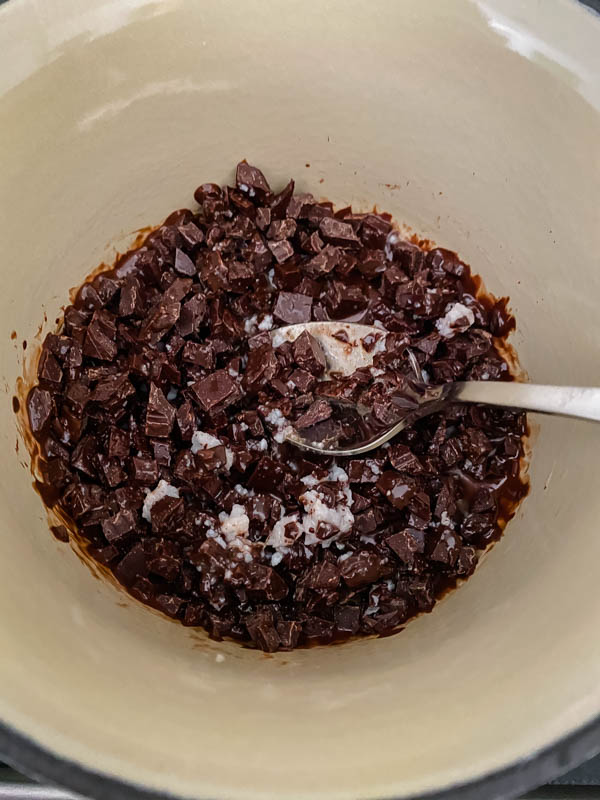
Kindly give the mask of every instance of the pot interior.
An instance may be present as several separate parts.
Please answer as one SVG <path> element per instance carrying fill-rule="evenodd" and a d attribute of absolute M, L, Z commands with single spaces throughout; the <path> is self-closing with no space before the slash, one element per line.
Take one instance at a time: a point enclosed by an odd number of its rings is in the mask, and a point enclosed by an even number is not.
<path fill-rule="evenodd" d="M 554 3 L 541 20 L 534 7 L 514 2 L 305 2 L 152 3 L 141 0 L 41 4 L 15 0 L 0 10 L 0 156 L 2 167 L 0 238 L 3 244 L 0 367 L 5 398 L 0 423 L 0 641 L 0 718 L 53 753 L 128 782 L 184 797 L 405 797 L 469 781 L 534 754 L 600 714 L 600 594 L 597 590 L 600 429 L 588 423 L 535 418 L 530 496 L 469 582 L 396 636 L 267 656 L 232 643 L 218 643 L 149 611 L 83 564 L 76 552 L 49 535 L 47 515 L 32 488 L 28 458 L 10 407 L 16 381 L 73 288 L 96 266 L 127 246 L 140 226 L 158 223 L 173 209 L 191 204 L 193 189 L 203 181 L 227 182 L 241 157 L 261 167 L 276 188 L 293 176 L 299 188 L 364 211 L 376 205 L 423 236 L 460 253 L 496 295 L 508 294 L 519 326 L 512 341 L 532 382 L 600 385 L 598 317 L 600 294 L 598 20 L 573 2 Z"/>

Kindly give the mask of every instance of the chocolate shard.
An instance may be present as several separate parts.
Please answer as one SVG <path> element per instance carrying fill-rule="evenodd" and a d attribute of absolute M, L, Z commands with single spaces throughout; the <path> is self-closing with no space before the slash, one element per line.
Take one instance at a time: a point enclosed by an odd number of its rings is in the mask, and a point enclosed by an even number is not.
<path fill-rule="evenodd" d="M 399 472 L 406 472 L 410 474 L 417 474 L 423 472 L 423 466 L 418 457 L 414 455 L 408 446 L 403 444 L 396 444 L 388 449 L 388 457 L 391 465 Z"/>
<path fill-rule="evenodd" d="M 452 566 L 458 557 L 460 549 L 460 543 L 456 534 L 449 530 L 443 530 L 440 535 L 436 544 L 430 555 L 431 560 L 443 563 L 448 566 Z"/>
<path fill-rule="evenodd" d="M 278 264 L 282 264 L 288 260 L 294 253 L 293 245 L 287 239 L 279 239 L 281 240 L 269 241 L 267 243 L 270 250 Z"/>
<path fill-rule="evenodd" d="M 90 397 L 90 401 L 99 405 L 115 418 L 118 418 L 125 413 L 128 400 L 135 394 L 135 390 L 128 377 L 127 373 L 116 373 L 105 378 L 99 381 Z"/>
<path fill-rule="evenodd" d="M 414 482 L 410 479 L 397 472 L 389 470 L 382 473 L 378 479 L 376 485 L 379 490 L 392 505 L 398 509 L 403 509 L 408 505 L 415 492 Z"/>
<path fill-rule="evenodd" d="M 181 309 L 181 303 L 174 301 L 161 300 L 154 308 L 151 312 L 139 335 L 140 341 L 145 342 L 155 343 L 165 336 L 170 329 L 175 325 L 179 318 Z"/>
<path fill-rule="evenodd" d="M 297 646 L 302 630 L 302 626 L 299 622 L 292 620 L 279 620 L 276 624 L 277 633 L 280 639 L 279 650 L 292 650 Z"/>
<path fill-rule="evenodd" d="M 161 389 L 151 382 L 146 413 L 145 431 L 147 436 L 152 437 L 161 438 L 169 436 L 173 427 L 176 411 L 167 400 Z"/>
<path fill-rule="evenodd" d="M 388 571 L 382 561 L 381 557 L 370 551 L 362 551 L 351 555 L 340 565 L 341 576 L 346 584 L 351 588 L 355 588 L 372 583 Z"/>
<path fill-rule="evenodd" d="M 48 350 L 42 350 L 39 361 L 37 373 L 39 382 L 43 384 L 48 385 L 52 388 L 60 387 L 62 383 L 63 373 L 62 369 L 58 361 L 52 353 Z"/>
<path fill-rule="evenodd" d="M 187 223 L 179 226 L 178 230 L 184 242 L 189 248 L 193 248 L 197 245 L 200 245 L 204 240 L 204 234 L 198 226 L 192 222 Z"/>
<path fill-rule="evenodd" d="M 114 317 L 104 310 L 96 310 L 86 332 L 83 348 L 83 352 L 86 356 L 100 360 L 109 361 L 113 361 L 117 354 L 116 335 L 116 326 Z"/>
<path fill-rule="evenodd" d="M 308 588 L 316 590 L 323 589 L 336 589 L 340 582 L 340 571 L 336 565 L 326 561 L 316 564 L 305 573 L 300 580 L 300 583 Z"/>
<path fill-rule="evenodd" d="M 425 535 L 423 531 L 415 529 L 408 528 L 392 535 L 385 540 L 386 544 L 395 554 L 402 561 L 411 567 L 414 563 L 415 559 L 415 554 L 420 554 L 424 553 L 425 547 Z"/>
<path fill-rule="evenodd" d="M 361 243 L 350 224 L 341 221 L 332 217 L 324 217 L 319 224 L 319 231 L 324 241 L 334 245 L 349 246 L 360 246 Z"/>
<path fill-rule="evenodd" d="M 345 606 L 337 606 L 335 609 L 335 629 L 340 633 L 354 635 L 359 632 L 361 613 L 359 608 L 355 606 L 347 605 Z"/>
<path fill-rule="evenodd" d="M 314 257 L 303 264 L 303 268 L 308 275 L 314 277 L 318 277 L 329 274 L 340 264 L 341 258 L 341 254 L 338 248 L 334 245 L 328 244 L 321 250 Z"/>
<path fill-rule="evenodd" d="M 275 652 L 279 647 L 281 641 L 275 625 L 275 621 L 272 609 L 268 606 L 260 607 L 254 612 L 246 616 L 245 623 L 249 636 L 258 648 L 266 652 Z"/>
<path fill-rule="evenodd" d="M 312 427 L 328 419 L 332 416 L 333 410 L 329 402 L 323 398 L 319 398 L 313 402 L 310 406 L 296 421 L 293 425 L 298 429 L 303 429 Z"/>
<path fill-rule="evenodd" d="M 37 385 L 29 393 L 27 400 L 27 406 L 28 416 L 32 432 L 36 438 L 42 434 L 48 425 L 53 411 L 53 402 L 51 393 L 45 389 L 40 389 Z"/>
<path fill-rule="evenodd" d="M 191 389 L 199 404 L 206 412 L 217 406 L 227 407 L 238 401 L 242 395 L 238 384 L 229 374 L 227 370 L 222 369 L 214 372 L 210 375 L 195 382 L 191 387 Z"/>
<path fill-rule="evenodd" d="M 275 353 L 271 344 L 269 343 L 250 351 L 247 364 L 244 373 L 242 384 L 246 391 L 255 391 L 268 385 L 277 373 L 279 366 Z"/>
<path fill-rule="evenodd" d="M 176 410 L 176 418 L 181 437 L 185 441 L 190 441 L 196 429 L 196 418 L 194 410 L 190 402 L 186 401 Z"/>
<path fill-rule="evenodd" d="M 155 484 L 158 480 L 158 466 L 156 460 L 152 458 L 136 457 L 132 457 L 132 476 L 134 481 L 139 484 L 149 486 Z"/>
<path fill-rule="evenodd" d="M 277 301 L 273 310 L 274 315 L 281 321 L 288 324 L 292 324 L 310 321 L 311 317 L 312 301 L 311 297 L 301 294 L 283 291 L 278 293 Z"/>
<path fill-rule="evenodd" d="M 206 301 L 202 295 L 196 294 L 189 300 L 182 305 L 179 318 L 177 325 L 180 335 L 185 337 L 198 332 L 199 329 L 207 314 L 207 306 Z"/>
<path fill-rule="evenodd" d="M 114 570 L 117 577 L 121 582 L 127 586 L 132 584 L 137 577 L 145 577 L 148 573 L 147 561 L 142 544 L 137 542 L 129 551 L 118 564 Z"/>
<path fill-rule="evenodd" d="M 275 241 L 287 239 L 291 238 L 296 233 L 297 227 L 296 222 L 292 219 L 286 218 L 288 219 L 274 220 L 271 224 L 267 232 L 267 238 Z"/>
<path fill-rule="evenodd" d="M 306 330 L 293 342 L 293 356 L 297 365 L 311 374 L 315 376 L 319 376 L 325 371 L 327 364 L 325 355 L 319 342 Z"/>
<path fill-rule="evenodd" d="M 262 171 L 256 167 L 252 166 L 243 160 L 236 166 L 236 185 L 242 191 L 252 196 L 256 195 L 258 198 L 263 198 L 272 191 Z"/>
<path fill-rule="evenodd" d="M 196 267 L 193 261 L 181 250 L 177 247 L 175 256 L 174 269 L 178 274 L 186 276 L 194 276 L 196 273 Z"/>
<path fill-rule="evenodd" d="M 113 516 L 102 521 L 102 531 L 105 537 L 110 544 L 119 543 L 135 530 L 135 520 L 133 512 L 129 509 L 123 509 Z"/>

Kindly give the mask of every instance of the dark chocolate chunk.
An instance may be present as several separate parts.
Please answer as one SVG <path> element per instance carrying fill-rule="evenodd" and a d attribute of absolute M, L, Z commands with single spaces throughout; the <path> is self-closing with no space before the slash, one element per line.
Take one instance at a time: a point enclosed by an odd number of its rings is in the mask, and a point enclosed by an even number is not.
<path fill-rule="evenodd" d="M 330 418 L 333 412 L 332 408 L 329 402 L 323 398 L 319 398 L 313 402 L 306 412 L 299 417 L 294 424 L 296 428 L 301 429 L 308 428 Z"/>
<path fill-rule="evenodd" d="M 206 301 L 202 296 L 197 294 L 182 305 L 178 322 L 178 329 L 181 336 L 188 336 L 197 332 L 206 315 L 207 311 Z"/>
<path fill-rule="evenodd" d="M 384 471 L 378 479 L 376 484 L 378 489 L 393 506 L 398 509 L 404 509 L 409 503 L 414 494 L 414 482 L 410 479 L 395 471 Z"/>
<path fill-rule="evenodd" d="M 196 419 L 194 410 L 190 402 L 186 401 L 176 410 L 176 418 L 181 438 L 185 441 L 190 441 L 196 429 Z"/>
<path fill-rule="evenodd" d="M 297 227 L 296 223 L 293 219 L 289 219 L 278 220 L 274 220 L 269 227 L 267 234 L 267 238 L 273 240 L 278 240 L 289 239 L 295 234 Z"/>
<path fill-rule="evenodd" d="M 208 370 L 214 369 L 216 359 L 214 349 L 211 343 L 201 344 L 189 341 L 185 345 L 182 352 L 182 361 L 190 363 L 202 367 Z"/>
<path fill-rule="evenodd" d="M 415 554 L 423 554 L 425 547 L 425 535 L 422 530 L 407 528 L 396 533 L 384 540 L 388 546 L 402 561 L 411 566 L 415 563 Z"/>
<path fill-rule="evenodd" d="M 249 165 L 247 162 L 243 161 L 236 166 L 236 184 L 239 189 L 252 195 L 256 194 L 261 198 L 270 193 L 270 187 L 263 173 L 256 167 Z"/>
<path fill-rule="evenodd" d="M 145 577 L 148 573 L 147 561 L 142 544 L 137 542 L 118 564 L 115 568 L 115 574 L 122 583 L 130 586 L 137 577 Z"/>
<path fill-rule="evenodd" d="M 273 312 L 278 319 L 287 324 L 292 324 L 310 321 L 311 317 L 312 298 L 302 294 L 287 292 L 279 292 Z"/>
<path fill-rule="evenodd" d="M 164 536 L 169 536 L 174 535 L 182 522 L 184 514 L 184 506 L 183 499 L 175 497 L 167 496 L 157 501 L 152 507 L 150 513 L 153 532 Z"/>
<path fill-rule="evenodd" d="M 391 465 L 400 472 L 407 472 L 411 474 L 421 473 L 424 467 L 418 457 L 413 454 L 408 446 L 403 444 L 394 444 L 388 451 L 388 457 Z"/>
<path fill-rule="evenodd" d="M 117 353 L 116 336 L 116 325 L 113 317 L 104 310 L 96 310 L 86 332 L 83 348 L 84 355 L 101 360 L 111 361 L 115 358 Z"/>
<path fill-rule="evenodd" d="M 58 525 L 56 526 L 51 526 L 51 531 L 57 540 L 64 542 L 69 542 L 70 537 L 68 531 L 64 525 Z"/>
<path fill-rule="evenodd" d="M 300 583 L 308 588 L 317 590 L 320 589 L 335 589 L 339 585 L 340 579 L 340 572 L 337 566 L 327 561 L 324 561 L 310 568 L 301 579 Z"/>
<path fill-rule="evenodd" d="M 113 516 L 102 521 L 102 530 L 105 537 L 111 544 L 121 541 L 135 530 L 135 520 L 132 511 L 128 509 L 123 509 Z"/>
<path fill-rule="evenodd" d="M 302 265 L 310 277 L 319 277 L 330 273 L 339 265 L 341 258 L 340 252 L 338 248 L 330 244 L 328 244 L 311 259 Z"/>
<path fill-rule="evenodd" d="M 153 383 L 151 383 L 146 415 L 145 431 L 147 436 L 159 438 L 168 436 L 171 432 L 175 418 L 175 410 L 167 400 L 161 390 Z"/>
<path fill-rule="evenodd" d="M 270 250 L 278 264 L 282 264 L 288 260 L 294 253 L 293 245 L 288 241 L 284 239 L 272 241 L 268 242 L 269 251 Z"/>
<path fill-rule="evenodd" d="M 325 370 L 327 362 L 322 348 L 318 341 L 306 330 L 293 342 L 293 357 L 298 366 L 315 376 L 321 375 Z"/>
<path fill-rule="evenodd" d="M 276 629 L 280 640 L 279 649 L 284 650 L 292 650 L 297 646 L 302 629 L 302 625 L 298 622 L 293 620 L 278 620 L 276 624 Z"/>
<path fill-rule="evenodd" d="M 203 409 L 207 411 L 216 406 L 228 406 L 237 401 L 241 395 L 239 387 L 237 383 L 229 374 L 227 370 L 218 370 L 210 375 L 194 383 L 191 388 L 198 402 Z"/>
<path fill-rule="evenodd" d="M 128 399 L 135 394 L 135 390 L 126 373 L 118 373 L 109 376 L 99 381 L 91 395 L 90 400 L 98 404 L 109 413 L 116 418 L 122 416 L 125 412 Z"/>
<path fill-rule="evenodd" d="M 37 373 L 39 382 L 55 388 L 60 386 L 62 382 L 63 372 L 58 361 L 49 350 L 43 350 L 39 360 Z"/>
<path fill-rule="evenodd" d="M 46 428 L 50 420 L 53 409 L 53 405 L 52 396 L 48 390 L 42 389 L 36 386 L 30 392 L 27 399 L 27 408 L 30 425 L 34 436 L 39 437 Z"/>
<path fill-rule="evenodd" d="M 245 618 L 246 627 L 251 638 L 258 648 L 267 652 L 273 652 L 278 649 L 281 641 L 275 625 L 275 621 L 272 609 L 264 605 Z"/>
<path fill-rule="evenodd" d="M 132 478 L 138 483 L 144 485 L 154 485 L 158 480 L 158 466 L 156 460 L 151 458 L 137 457 L 132 457 L 132 463 L 133 471 Z"/>
<path fill-rule="evenodd" d="M 347 605 L 345 606 L 337 606 L 335 609 L 335 627 L 337 631 L 343 634 L 355 635 L 358 632 L 360 624 L 360 609 L 355 606 Z"/>
<path fill-rule="evenodd" d="M 443 530 L 441 533 L 435 546 L 431 553 L 430 558 L 434 561 L 440 562 L 451 567 L 454 564 L 458 556 L 460 546 L 456 535 L 451 530 Z"/>
<path fill-rule="evenodd" d="M 192 276 L 196 274 L 196 267 L 193 261 L 181 250 L 177 248 L 175 256 L 174 268 L 177 273 L 186 276 Z"/>
<path fill-rule="evenodd" d="M 243 386 L 246 391 L 252 391 L 263 387 L 272 381 L 278 370 L 278 363 L 271 344 L 266 344 L 250 351 L 243 379 Z"/>
<path fill-rule="evenodd" d="M 324 241 L 334 245 L 351 246 L 359 246 L 360 242 L 351 225 L 341 221 L 332 217 L 325 217 L 320 221 L 319 226 L 320 233 Z"/>
<path fill-rule="evenodd" d="M 369 551 L 364 550 L 351 555 L 341 563 L 340 567 L 341 575 L 345 582 L 350 588 L 354 588 L 366 585 L 374 582 L 387 571 L 384 564 L 379 556 Z"/>

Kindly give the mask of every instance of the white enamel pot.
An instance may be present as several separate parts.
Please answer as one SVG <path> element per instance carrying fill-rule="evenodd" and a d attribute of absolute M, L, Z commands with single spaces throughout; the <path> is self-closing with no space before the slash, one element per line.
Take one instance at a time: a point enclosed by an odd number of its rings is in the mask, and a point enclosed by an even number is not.
<path fill-rule="evenodd" d="M 218 0 L 11 0 L 0 8 L 0 287 L 0 383 L 5 396 L 0 422 L 0 754 L 33 774 L 91 797 L 224 799 L 486 797 L 517 794 L 600 750 L 600 490 L 600 427 L 570 420 L 534 419 L 530 496 L 470 581 L 396 636 L 267 656 L 232 643 L 216 643 L 146 609 L 84 565 L 74 550 L 52 538 L 10 404 L 17 378 L 74 287 L 95 267 L 132 242 L 134 231 L 189 203 L 199 182 L 227 182 L 241 157 L 262 167 L 275 187 L 294 176 L 300 188 L 361 209 L 382 208 L 423 236 L 459 252 L 496 295 L 508 294 L 519 326 L 512 340 L 531 381 L 600 386 L 600 20 L 591 9 L 570 0 L 536 3 L 529 0 Z"/>

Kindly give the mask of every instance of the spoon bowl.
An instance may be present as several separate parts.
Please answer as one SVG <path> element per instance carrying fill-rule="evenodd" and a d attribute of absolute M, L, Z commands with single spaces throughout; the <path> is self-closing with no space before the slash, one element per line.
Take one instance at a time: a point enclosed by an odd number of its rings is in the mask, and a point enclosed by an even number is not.
<path fill-rule="evenodd" d="M 310 440 L 291 425 L 287 428 L 285 434 L 286 441 L 302 449 L 330 456 L 355 456 L 372 451 L 391 440 L 404 429 L 423 417 L 440 411 L 445 404 L 452 402 L 484 404 L 589 420 L 600 421 L 600 388 L 539 385 L 509 381 L 470 381 L 433 385 L 426 382 L 414 354 L 407 348 L 406 354 L 414 376 L 411 382 L 410 405 L 401 419 L 388 427 L 370 432 L 361 440 L 346 446 L 337 446 L 335 441 Z M 338 376 L 349 376 L 358 369 L 372 367 L 375 355 L 385 350 L 388 331 L 374 326 L 344 322 L 326 321 L 301 323 L 282 327 L 271 331 L 272 344 L 277 347 L 286 341 L 293 342 L 305 331 L 317 340 L 325 356 L 326 368 L 320 380 Z M 358 414 L 363 417 L 368 410 L 355 405 Z"/>

